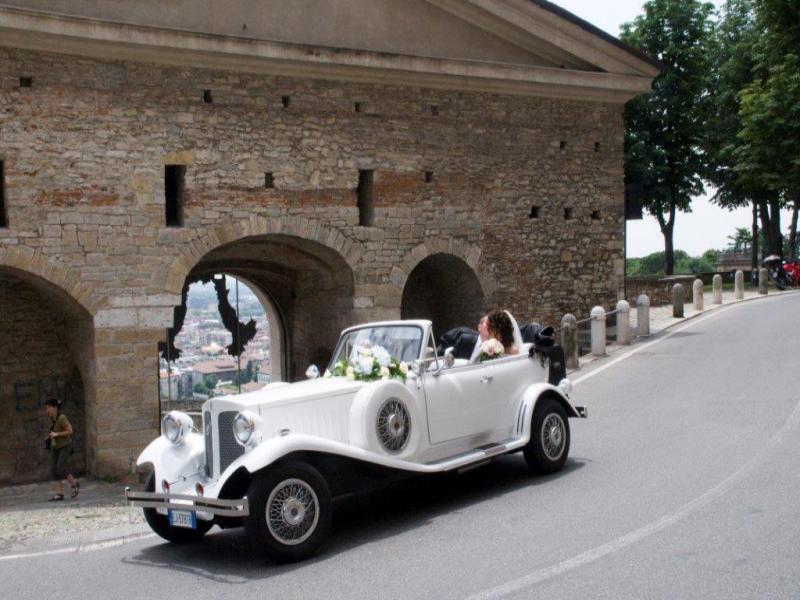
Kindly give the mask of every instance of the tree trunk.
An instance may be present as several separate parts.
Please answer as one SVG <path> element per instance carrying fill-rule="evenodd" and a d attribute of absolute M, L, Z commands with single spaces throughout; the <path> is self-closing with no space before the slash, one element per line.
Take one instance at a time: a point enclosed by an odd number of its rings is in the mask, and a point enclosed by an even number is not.
<path fill-rule="evenodd" d="M 666 221 L 662 212 L 656 215 L 658 221 L 665 241 L 665 250 L 664 265 L 665 275 L 674 275 L 674 245 L 673 240 L 675 217 L 676 210 L 674 205 L 670 206 L 669 221 Z"/>
<path fill-rule="evenodd" d="M 780 203 L 778 199 L 774 199 L 770 201 L 770 223 L 773 229 L 774 248 L 772 252 L 783 258 L 784 256 L 783 234 L 781 230 L 781 226 Z"/>
<path fill-rule="evenodd" d="M 764 256 L 773 255 L 782 256 L 782 238 L 780 230 L 780 212 L 778 200 L 759 199 L 758 203 L 762 229 L 764 233 L 766 246 L 764 250 Z"/>
<path fill-rule="evenodd" d="M 789 260 L 793 261 L 797 260 L 797 237 L 798 215 L 798 209 L 800 206 L 800 195 L 795 195 L 794 197 L 791 222 L 789 233 L 789 247 L 788 252 L 789 256 Z"/>
<path fill-rule="evenodd" d="M 752 263 L 751 280 L 755 286 L 756 281 L 759 268 L 759 262 L 758 258 L 759 254 L 759 244 L 758 209 L 758 204 L 754 199 L 752 210 L 753 217 L 752 222 Z"/>

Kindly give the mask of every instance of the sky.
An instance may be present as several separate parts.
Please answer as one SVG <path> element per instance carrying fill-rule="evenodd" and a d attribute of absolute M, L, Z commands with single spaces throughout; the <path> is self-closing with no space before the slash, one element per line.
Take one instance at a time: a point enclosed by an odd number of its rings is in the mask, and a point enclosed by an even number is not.
<path fill-rule="evenodd" d="M 676 219 L 674 236 L 675 248 L 683 250 L 692 255 L 698 255 L 709 249 L 724 249 L 728 243 L 727 237 L 733 234 L 737 227 L 751 227 L 752 211 L 748 208 L 729 211 L 716 206 L 708 200 L 713 193 L 712 189 L 707 195 L 693 200 L 691 213 L 679 213 Z M 603 2 L 595 0 L 550 0 L 556 4 L 618 38 L 621 24 L 632 20 L 642 12 L 643 0 L 610 0 Z M 632 258 L 664 250 L 664 240 L 655 217 L 646 214 L 642 221 L 627 221 L 627 255 Z M 785 230 L 791 216 L 787 210 L 782 216 L 781 226 Z M 713 3 L 719 7 L 723 4 L 723 0 L 714 0 Z"/>

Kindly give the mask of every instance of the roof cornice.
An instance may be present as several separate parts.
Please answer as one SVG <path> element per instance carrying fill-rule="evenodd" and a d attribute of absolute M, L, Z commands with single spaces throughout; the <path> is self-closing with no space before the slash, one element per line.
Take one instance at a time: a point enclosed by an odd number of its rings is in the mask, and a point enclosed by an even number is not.
<path fill-rule="evenodd" d="M 622 103 L 634 96 L 650 90 L 652 77 L 635 74 L 619 74 L 502 63 L 456 60 L 307 45 L 211 34 L 114 22 L 0 6 L 0 46 L 84 56 L 99 59 L 124 60 L 295 77 L 469 91 L 564 98 Z"/>

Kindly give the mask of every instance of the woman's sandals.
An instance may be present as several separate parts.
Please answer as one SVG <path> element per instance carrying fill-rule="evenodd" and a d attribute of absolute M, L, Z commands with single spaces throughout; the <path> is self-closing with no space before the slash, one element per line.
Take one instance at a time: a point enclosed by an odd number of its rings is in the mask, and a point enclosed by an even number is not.
<path fill-rule="evenodd" d="M 75 485 L 71 486 L 71 492 L 70 497 L 73 498 L 77 497 L 80 491 L 80 486 L 79 482 L 76 481 Z"/>
<path fill-rule="evenodd" d="M 63 501 L 64 499 L 64 495 L 62 494 L 55 494 L 49 498 L 50 503 L 51 502 L 58 501 Z"/>

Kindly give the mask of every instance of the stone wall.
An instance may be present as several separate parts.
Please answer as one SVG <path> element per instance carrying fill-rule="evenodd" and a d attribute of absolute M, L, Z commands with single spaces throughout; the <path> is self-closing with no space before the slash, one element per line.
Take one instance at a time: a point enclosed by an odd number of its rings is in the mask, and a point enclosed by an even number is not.
<path fill-rule="evenodd" d="M 660 306 L 672 304 L 673 300 L 673 286 L 678 283 L 684 286 L 685 302 L 692 302 L 693 284 L 697 277 L 693 275 L 680 275 L 667 277 L 646 277 L 628 278 L 626 284 L 627 298 L 632 307 L 636 307 L 636 301 L 641 294 L 645 294 L 649 297 L 651 306 Z"/>
<path fill-rule="evenodd" d="M 19 483 L 48 478 L 47 452 L 44 448 L 44 440 L 49 430 L 44 407 L 46 399 L 57 398 L 63 402 L 63 411 L 71 421 L 75 433 L 73 441 L 75 452 L 69 463 L 75 473 L 85 469 L 85 398 L 83 382 L 70 348 L 73 339 L 66 322 L 70 317 L 53 303 L 51 299 L 22 278 L 6 273 L 0 273 L 0 396 L 0 420 L 3 424 L 4 433 L 0 438 L 0 484 L 12 482 Z"/>
<path fill-rule="evenodd" d="M 594 304 L 615 304 L 623 287 L 623 205 L 622 106 L 613 104 L 340 83 L 88 59 L 0 48 L 0 159 L 5 163 L 8 228 L 0 229 L 0 264 L 32 271 L 63 289 L 94 318 L 84 330 L 74 362 L 87 374 L 87 427 L 91 469 L 97 473 L 129 470 L 132 458 L 158 428 L 156 343 L 163 338 L 187 276 L 218 269 L 256 282 L 285 320 L 290 375 L 302 374 L 312 355 L 332 344 L 340 327 L 357 321 L 400 317 L 404 286 L 413 270 L 431 254 L 449 254 L 474 273 L 480 285 L 468 302 L 460 298 L 444 283 L 435 292 L 451 315 L 464 305 L 509 307 L 521 321 L 555 322 L 565 313 L 586 314 Z M 165 227 L 164 165 L 186 165 L 184 226 Z M 359 170 L 374 170 L 374 225 L 360 226 L 356 195 Z M 32 77 L 32 87 L 20 87 L 20 77 Z M 266 173 L 273 174 L 274 188 L 265 187 Z M 348 285 L 334 285 L 334 278 L 348 278 Z M 203 102 L 204 90 L 210 90 L 212 102 Z"/>

